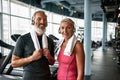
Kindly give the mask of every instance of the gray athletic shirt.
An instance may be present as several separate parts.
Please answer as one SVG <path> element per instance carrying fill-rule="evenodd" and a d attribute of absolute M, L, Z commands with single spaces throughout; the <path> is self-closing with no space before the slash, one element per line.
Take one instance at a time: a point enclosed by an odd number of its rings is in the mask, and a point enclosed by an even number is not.
<path fill-rule="evenodd" d="M 32 54 L 35 49 L 33 42 L 31 38 L 31 37 L 30 33 L 27 33 L 27 34 L 20 36 L 17 41 L 16 45 L 14 49 L 13 54 L 22 58 L 28 57 L 28 56 L 32 55 Z M 45 76 L 50 75 L 50 72 L 48 60 L 43 56 L 41 56 L 43 57 L 39 59 L 39 60 L 31 62 L 32 63 L 23 66 L 24 71 L 32 72 L 32 73 L 36 72 L 40 74 L 41 76 Z M 47 36 L 48 42 L 48 47 L 52 56 L 54 57 L 54 44 L 52 39 L 48 37 Z M 41 43 L 42 45 L 42 36 L 39 36 L 38 39 L 40 43 L 41 48 L 42 47 Z"/>

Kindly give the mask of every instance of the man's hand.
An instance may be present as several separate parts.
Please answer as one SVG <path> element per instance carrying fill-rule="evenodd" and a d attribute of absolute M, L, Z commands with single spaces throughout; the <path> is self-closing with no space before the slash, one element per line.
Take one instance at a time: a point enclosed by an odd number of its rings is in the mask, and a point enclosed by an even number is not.
<path fill-rule="evenodd" d="M 46 49 L 43 49 L 43 55 L 47 58 L 49 58 L 50 55 L 51 57 L 50 52 L 48 48 L 44 48 Z"/>
<path fill-rule="evenodd" d="M 48 60 L 50 65 L 53 65 L 55 61 L 54 58 L 53 56 L 52 58 L 52 54 L 51 56 L 50 52 L 48 48 L 44 48 L 46 49 L 43 49 L 43 54 Z"/>
<path fill-rule="evenodd" d="M 32 61 L 37 60 L 41 58 L 43 54 L 43 50 L 41 49 L 37 50 L 34 51 L 32 57 L 31 55 Z"/>

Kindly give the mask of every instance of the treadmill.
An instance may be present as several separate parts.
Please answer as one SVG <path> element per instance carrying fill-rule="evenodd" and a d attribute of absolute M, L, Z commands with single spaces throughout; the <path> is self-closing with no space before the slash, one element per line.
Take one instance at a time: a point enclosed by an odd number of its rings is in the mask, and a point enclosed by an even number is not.
<path fill-rule="evenodd" d="M 13 68 L 10 63 L 11 63 L 12 51 L 13 53 L 14 46 L 6 43 L 7 42 L 5 42 L 1 40 L 0 41 L 0 46 L 2 47 L 10 50 L 9 54 L 6 56 L 2 56 L 0 59 L 1 63 L 0 68 L 0 80 L 22 80 L 22 72 L 23 74 L 22 68 L 18 68 L 17 70 L 17 68 L 13 69 Z M 12 40 L 16 41 L 20 35 L 18 34 L 13 34 L 15 35 L 11 35 Z"/>

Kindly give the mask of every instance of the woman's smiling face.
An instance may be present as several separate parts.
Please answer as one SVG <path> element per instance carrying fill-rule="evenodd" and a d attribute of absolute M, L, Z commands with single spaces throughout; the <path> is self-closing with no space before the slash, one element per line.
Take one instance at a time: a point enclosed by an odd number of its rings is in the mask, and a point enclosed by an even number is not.
<path fill-rule="evenodd" d="M 69 22 L 65 21 L 63 21 L 62 23 L 61 21 L 60 28 L 60 32 L 64 38 L 64 39 L 68 39 L 73 35 L 74 31 L 74 25 Z"/>

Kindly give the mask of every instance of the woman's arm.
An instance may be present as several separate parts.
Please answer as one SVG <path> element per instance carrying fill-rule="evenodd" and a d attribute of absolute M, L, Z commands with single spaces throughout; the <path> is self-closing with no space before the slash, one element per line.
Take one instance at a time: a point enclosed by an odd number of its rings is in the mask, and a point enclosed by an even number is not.
<path fill-rule="evenodd" d="M 84 80 L 84 70 L 85 62 L 85 58 L 84 51 L 82 43 L 81 44 L 78 40 L 75 46 L 76 59 L 77 69 L 78 75 L 77 80 Z"/>

